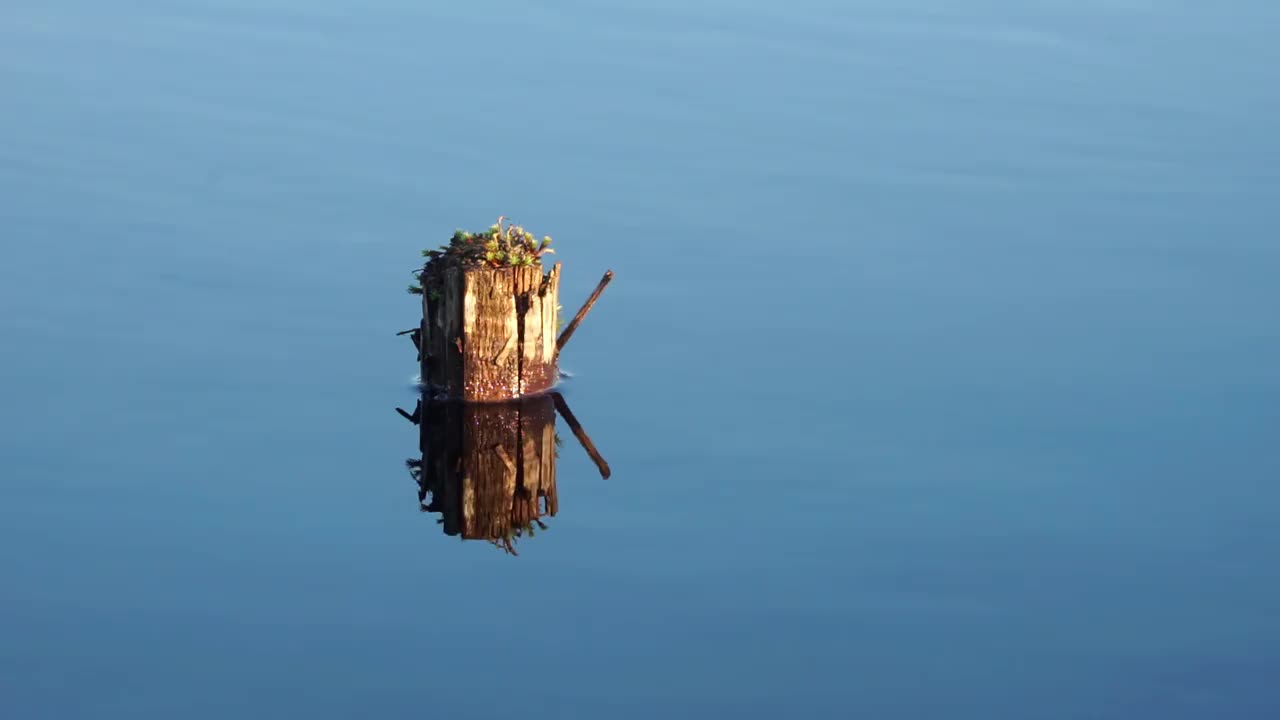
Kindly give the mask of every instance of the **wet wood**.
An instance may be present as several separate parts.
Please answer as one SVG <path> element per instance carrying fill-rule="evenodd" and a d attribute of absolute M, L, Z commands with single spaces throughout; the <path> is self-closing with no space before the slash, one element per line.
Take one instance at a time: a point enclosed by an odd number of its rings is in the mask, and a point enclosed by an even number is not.
<path fill-rule="evenodd" d="M 545 273 L 540 265 L 516 268 L 467 267 L 432 263 L 423 272 L 423 319 L 418 337 L 423 381 L 436 396 L 469 401 L 489 401 L 510 399 L 547 390 L 558 380 L 555 338 L 560 264 Z"/>
<path fill-rule="evenodd" d="M 462 295 L 463 317 L 461 332 L 463 371 L 463 398 L 470 400 L 490 400 L 511 398 L 519 395 L 519 375 L 518 358 L 511 354 L 518 341 L 513 269 L 465 271 Z"/>

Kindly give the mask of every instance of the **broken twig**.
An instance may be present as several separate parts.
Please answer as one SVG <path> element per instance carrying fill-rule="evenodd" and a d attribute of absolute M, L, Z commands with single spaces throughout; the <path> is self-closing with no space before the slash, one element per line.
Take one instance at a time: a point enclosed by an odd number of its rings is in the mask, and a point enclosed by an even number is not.
<path fill-rule="evenodd" d="M 589 312 L 605 288 L 613 278 L 613 271 L 609 270 L 604 275 L 602 279 L 593 292 L 575 316 L 556 341 L 556 352 L 557 356 L 576 330 L 579 325 Z"/>

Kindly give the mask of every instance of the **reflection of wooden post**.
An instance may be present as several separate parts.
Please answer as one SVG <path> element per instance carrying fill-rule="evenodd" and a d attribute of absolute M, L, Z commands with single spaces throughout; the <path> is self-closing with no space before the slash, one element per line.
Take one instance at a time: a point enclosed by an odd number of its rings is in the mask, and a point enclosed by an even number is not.
<path fill-rule="evenodd" d="M 558 456 L 555 425 L 555 407 L 542 398 L 535 402 L 526 399 L 522 404 L 520 419 L 521 461 L 520 491 L 523 495 L 517 497 L 516 525 L 525 525 L 543 515 L 554 516 L 558 513 L 558 497 L 556 491 L 556 463 Z M 539 507 L 540 499 L 546 501 Z"/>
<path fill-rule="evenodd" d="M 512 268 L 494 268 L 458 264 L 443 257 L 430 262 L 423 271 L 423 319 L 420 327 L 421 377 L 434 391 L 448 398 L 478 401 L 502 400 L 547 390 L 558 380 L 556 339 L 559 275 L 559 263 L 544 275 L 541 264 Z"/>
<path fill-rule="evenodd" d="M 419 487 L 418 495 L 422 511 L 440 513 L 444 533 L 466 539 L 485 539 L 515 555 L 515 541 L 546 527 L 540 519 L 559 513 L 556 470 L 560 442 L 556 432 L 556 413 L 560 412 L 606 479 L 611 472 L 560 393 L 551 392 L 502 403 L 467 403 L 427 400 L 419 403 L 412 414 L 398 407 L 399 414 L 419 426 L 421 458 L 405 462 Z"/>
<path fill-rule="evenodd" d="M 532 531 L 535 524 L 541 526 L 540 518 L 557 513 L 556 468 L 555 403 L 549 395 L 541 395 L 510 403 L 425 403 L 422 410 L 420 443 L 423 455 L 420 480 L 423 494 L 430 493 L 433 499 L 428 509 L 441 513 L 445 533 L 469 539 L 487 539 L 514 553 L 514 540 Z"/>

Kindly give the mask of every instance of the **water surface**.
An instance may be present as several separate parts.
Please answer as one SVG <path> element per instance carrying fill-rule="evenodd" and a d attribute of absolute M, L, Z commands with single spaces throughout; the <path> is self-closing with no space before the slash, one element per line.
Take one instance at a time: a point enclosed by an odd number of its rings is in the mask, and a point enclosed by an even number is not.
<path fill-rule="evenodd" d="M 1279 9 L 1271 2 L 804 0 L 789 2 L 326 2 L 9 0 L 0 11 L 0 373 L 0 709 L 6 717 L 631 717 L 1270 718 L 1280 715 L 1279 489 L 1280 308 L 1280 143 L 1276 139 Z M 614 471 L 605 481 L 561 426 L 557 515 L 513 557 L 488 543 L 450 537 L 419 504 L 405 461 L 419 455 L 418 430 L 393 411 L 412 404 L 413 349 L 394 333 L 418 321 L 405 287 L 419 250 L 504 214 L 557 239 L 569 310 L 613 267 L 617 278 L 566 352 L 566 399 Z"/>

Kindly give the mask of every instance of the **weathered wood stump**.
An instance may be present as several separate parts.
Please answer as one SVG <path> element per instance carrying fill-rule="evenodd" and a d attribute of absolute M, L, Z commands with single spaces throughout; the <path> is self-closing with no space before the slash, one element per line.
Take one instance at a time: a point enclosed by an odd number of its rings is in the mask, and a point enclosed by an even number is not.
<path fill-rule="evenodd" d="M 490 268 L 440 260 L 428 263 L 423 272 L 423 317 L 418 336 L 422 381 L 436 396 L 467 401 L 506 400 L 548 390 L 558 381 L 557 353 L 559 262 L 546 273 L 540 263 L 521 267 Z"/>
<path fill-rule="evenodd" d="M 553 396 L 545 394 L 507 403 L 481 403 L 429 402 L 420 409 L 420 447 L 422 458 L 415 473 L 422 511 L 440 512 L 444 533 L 466 539 L 485 539 L 513 553 L 515 539 L 545 527 L 539 518 L 555 515 L 559 508 L 556 487 L 556 408 Z"/>

